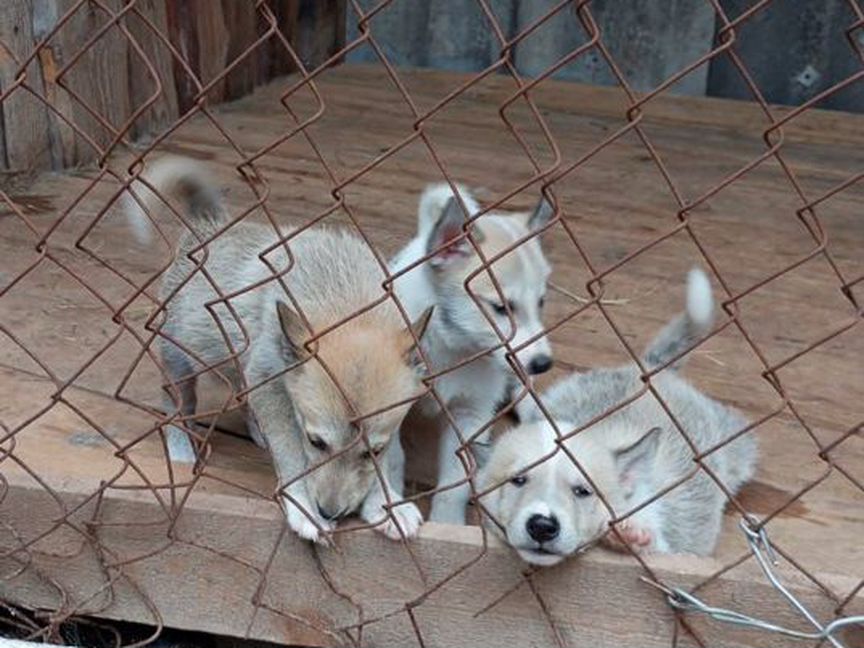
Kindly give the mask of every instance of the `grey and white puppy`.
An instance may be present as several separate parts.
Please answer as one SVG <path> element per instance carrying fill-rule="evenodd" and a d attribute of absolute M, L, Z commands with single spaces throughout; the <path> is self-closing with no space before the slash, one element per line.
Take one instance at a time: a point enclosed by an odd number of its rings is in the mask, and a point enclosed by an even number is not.
<path fill-rule="evenodd" d="M 449 185 L 429 185 L 420 198 L 417 235 L 390 263 L 393 273 L 403 269 L 433 252 L 439 251 L 432 259 L 403 274 L 394 283 L 397 295 L 412 319 L 430 307 L 435 309 L 421 346 L 433 373 L 447 370 L 501 344 L 491 319 L 514 348 L 524 346 L 516 355 L 530 374 L 541 374 L 553 366 L 549 343 L 543 332 L 542 313 L 549 267 L 536 236 L 525 241 L 509 252 L 504 252 L 548 223 L 554 212 L 545 200 L 532 212 L 514 214 L 488 213 L 477 219 L 471 231 L 486 259 L 497 259 L 491 264 L 500 292 L 487 271 L 481 271 L 481 259 L 463 233 L 465 216 Z M 476 437 L 472 448 L 478 461 L 482 460 L 484 446 L 488 448 L 488 434 L 477 434 L 490 420 L 513 375 L 502 348 L 440 376 L 433 385 L 465 439 Z M 437 415 L 442 428 L 439 445 L 438 487 L 443 487 L 463 481 L 466 473 L 458 457 L 459 438 L 431 395 L 419 404 L 428 414 Z M 464 484 L 440 491 L 433 497 L 430 520 L 464 525 L 470 486 Z M 463 186 L 458 191 L 470 214 L 479 212 L 479 205 Z M 479 305 L 465 287 L 467 282 Z"/>
<path fill-rule="evenodd" d="M 402 405 L 354 423 L 354 413 L 363 417 L 422 392 L 414 355 L 415 339 L 422 335 L 431 312 L 422 312 L 409 332 L 394 304 L 389 300 L 335 328 L 315 342 L 314 354 L 306 346 L 311 331 L 322 331 L 382 297 L 384 272 L 363 240 L 343 230 L 313 227 L 289 241 L 291 262 L 281 244 L 263 257 L 279 272 L 292 267 L 282 276 L 299 312 L 261 256 L 279 240 L 272 227 L 244 221 L 234 225 L 208 244 L 202 272 L 187 254 L 230 222 L 218 190 L 197 163 L 181 158 L 162 158 L 145 173 L 145 180 L 167 198 L 198 235 L 188 232 L 180 239 L 174 261 L 164 274 L 160 295 L 167 307 L 159 338 L 160 350 L 169 379 L 180 391 L 166 398 L 165 411 L 178 411 L 184 421 L 193 419 L 196 408 L 195 372 L 216 367 L 239 392 L 248 386 L 249 433 L 271 453 L 280 485 L 289 484 L 283 501 L 289 525 L 299 536 L 318 542 L 340 517 L 359 510 L 361 517 L 392 538 L 401 537 L 396 522 L 407 537 L 415 534 L 423 518 L 411 502 L 395 507 L 385 521 L 385 487 L 392 501 L 402 500 L 401 476 L 389 481 L 385 449 L 398 458 L 401 448 L 397 431 L 410 406 Z M 194 458 L 183 430 L 169 430 L 169 447 L 173 460 Z M 151 212 L 167 205 L 140 182 L 132 187 Z M 229 298 L 230 310 L 204 274 Z M 383 481 L 378 476 L 372 456 L 380 456 Z M 139 212 L 135 227 L 143 228 Z"/>
<path fill-rule="evenodd" d="M 563 442 L 590 478 L 590 482 L 556 441 L 554 429 L 535 407 L 528 421 L 498 438 L 480 479 L 483 490 L 498 487 L 479 498 L 484 508 L 498 521 L 485 520 L 490 529 L 502 536 L 526 562 L 549 566 L 601 539 L 616 543 L 608 525 L 612 518 L 594 489 L 601 491 L 618 517 L 629 512 L 694 469 L 693 453 L 655 397 L 649 393 Z M 707 555 L 714 550 L 721 527 L 725 496 L 708 475 L 701 471 L 630 517 L 618 527 L 628 545 L 645 551 Z M 633 365 L 572 375 L 548 389 L 540 399 L 564 435 L 635 395 L 644 387 L 637 367 Z M 700 451 L 708 450 L 746 427 L 748 421 L 737 411 L 702 394 L 678 375 L 680 362 L 652 377 L 650 381 Z M 647 368 L 661 367 L 701 339 L 711 327 L 713 306 L 710 285 L 704 273 L 696 269 L 689 275 L 686 311 L 668 324 L 643 354 Z M 733 494 L 754 475 L 757 458 L 756 441 L 747 433 L 709 455 L 704 461 Z"/>

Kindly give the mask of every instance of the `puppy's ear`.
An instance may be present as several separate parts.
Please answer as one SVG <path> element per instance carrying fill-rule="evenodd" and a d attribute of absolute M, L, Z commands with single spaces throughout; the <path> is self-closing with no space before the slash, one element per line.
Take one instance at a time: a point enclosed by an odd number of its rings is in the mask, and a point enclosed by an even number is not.
<path fill-rule="evenodd" d="M 402 332 L 403 343 L 404 345 L 403 356 L 408 364 L 415 367 L 419 366 L 421 359 L 417 349 L 417 344 L 414 339 L 421 340 L 427 329 L 435 306 L 430 306 L 423 311 L 411 325 Z"/>
<path fill-rule="evenodd" d="M 534 231 L 540 229 L 549 223 L 555 214 L 555 210 L 552 204 L 543 196 L 526 222 L 526 226 L 530 231 Z"/>
<path fill-rule="evenodd" d="M 277 311 L 281 327 L 284 337 L 285 347 L 287 354 L 298 362 L 307 359 L 310 355 L 304 344 L 309 339 L 309 333 L 302 319 L 292 308 L 282 301 L 277 301 Z"/>
<path fill-rule="evenodd" d="M 637 441 L 630 445 L 613 452 L 619 477 L 624 485 L 632 487 L 633 483 L 648 469 L 656 456 L 659 448 L 661 433 L 661 427 L 654 427 L 640 437 Z"/>
<path fill-rule="evenodd" d="M 465 223 L 465 215 L 456 197 L 451 197 L 447 202 L 427 241 L 426 253 L 429 254 L 443 247 L 430 261 L 434 268 L 440 268 L 454 261 L 468 257 L 474 252 L 468 237 L 463 235 L 463 227 Z M 477 226 L 472 229 L 476 242 L 482 241 L 482 234 Z"/>

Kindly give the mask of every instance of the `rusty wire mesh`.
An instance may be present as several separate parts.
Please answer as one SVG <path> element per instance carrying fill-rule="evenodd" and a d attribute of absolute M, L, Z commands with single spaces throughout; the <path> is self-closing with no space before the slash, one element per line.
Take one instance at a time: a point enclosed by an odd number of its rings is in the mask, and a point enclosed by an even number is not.
<path fill-rule="evenodd" d="M 819 209 L 863 178 L 860 170 L 817 190 L 802 185 L 788 160 L 785 128 L 805 118 L 819 102 L 861 79 L 864 67 L 799 107 L 781 112 L 768 105 L 735 48 L 736 33 L 772 1 L 762 0 L 736 16 L 728 16 L 719 0 L 710 0 L 719 27 L 713 49 L 646 94 L 635 93 L 611 56 L 593 18 L 590 0 L 561 2 L 509 40 L 488 0 L 477 3 L 500 47 L 498 60 L 480 73 L 453 78 L 452 89 L 431 101 L 417 102 L 403 72 L 393 67 L 375 36 L 375 16 L 396 2 L 385 0 L 369 11 L 350 1 L 348 18 L 357 22 L 359 37 L 310 68 L 281 28 L 270 2 L 256 2 L 260 37 L 207 80 L 190 67 L 185 53 L 142 11 L 143 1 L 82 0 L 71 4 L 28 53 L 2 43 L 16 70 L 1 87 L 0 107 L 25 97 L 44 109 L 86 147 L 95 162 L 76 173 L 72 184 L 56 180 L 55 208 L 41 214 L 38 200 L 19 190 L 2 191 L 3 219 L 27 243 L 2 276 L 4 363 L 26 369 L 7 374 L 4 397 L 17 402 L 2 419 L 2 557 L 7 629 L 27 638 L 58 639 L 57 631 L 71 620 L 93 624 L 121 598 L 134 599 L 135 619 L 155 626 L 145 643 L 159 636 L 165 612 L 139 584 L 135 569 L 159 554 L 178 550 L 193 564 L 195 554 L 212 554 L 250 575 L 255 584 L 245 602 L 254 609 L 245 627 L 233 627 L 232 634 L 256 636 L 256 618 L 265 611 L 310 632 L 307 641 L 364 644 L 364 632 L 393 617 L 403 617 L 419 645 L 426 645 L 431 628 L 420 618 L 430 599 L 444 597 L 463 574 L 483 567 L 488 551 L 485 529 L 476 550 L 445 574 L 415 556 L 411 541 L 391 544 L 387 550 L 409 559 L 425 585 L 419 595 L 370 606 L 336 579 L 328 551 L 362 562 L 349 543 L 363 524 L 338 528 L 335 549 L 290 544 L 284 522 L 262 542 L 267 548 L 248 556 L 233 530 L 226 542 L 188 520 L 198 493 L 217 483 L 248 505 L 278 511 L 277 490 L 265 493 L 236 478 L 210 446 L 216 423 L 193 429 L 202 455 L 193 472 L 181 472 L 164 459 L 157 475 L 141 467 L 135 453 L 149 443 L 164 447 L 164 429 L 179 417 L 155 406 L 165 371 L 154 345 L 166 305 L 154 297 L 160 276 L 169 264 L 179 225 L 160 231 L 161 260 L 123 250 L 125 235 L 114 212 L 146 165 L 160 150 L 184 150 L 184 127 L 203 123 L 222 147 L 212 155 L 229 161 L 254 197 L 241 204 L 232 196 L 231 223 L 262 214 L 286 245 L 307 228 L 335 221 L 362 236 L 386 273 L 386 259 L 349 195 L 362 196 L 365 178 L 384 172 L 407 147 L 420 147 L 428 157 L 428 180 L 462 181 L 436 137 L 439 118 L 495 75 L 513 81 L 508 97 L 496 105 L 494 127 L 511 138 L 533 170 L 523 181 L 496 192 L 477 217 L 538 191 L 558 205 L 555 217 L 542 235 L 583 269 L 584 301 L 565 300 L 545 327 L 549 335 L 592 312 L 632 362 L 640 363 L 640 354 L 621 322 L 606 287 L 615 274 L 675 236 L 685 236 L 720 288 L 724 316 L 708 338 L 735 332 L 777 400 L 739 434 L 753 434 L 777 417 L 793 421 L 807 436 L 812 462 L 821 466 L 820 474 L 752 520 L 755 530 L 767 528 L 826 480 L 839 478 L 863 492 L 861 472 L 837 459 L 861 433 L 860 402 L 846 402 L 853 425 L 828 439 L 801 409 L 801 403 L 785 389 L 780 371 L 842 335 L 860 334 L 862 268 L 837 262 Z M 728 57 L 746 83 L 763 122 L 761 147 L 745 164 L 695 192 L 684 188 L 655 145 L 647 113 L 681 78 L 718 57 Z M 633 138 L 672 202 L 665 227 L 611 261 L 598 262 L 583 232 L 568 216 L 568 204 L 554 197 L 583 169 L 625 138 Z M 803 254 L 776 255 L 772 269 L 743 287 L 728 280 L 698 224 L 710 200 L 764 164 L 774 164 L 796 206 L 790 214 L 810 241 Z M 370 47 L 378 57 L 380 80 L 397 98 L 408 129 L 347 173 L 318 144 L 316 126 L 331 110 L 320 84 L 352 49 Z M 782 357 L 764 352 L 759 336 L 739 313 L 742 302 L 815 259 L 828 265 L 832 290 L 843 296 L 851 312 Z M 535 96 L 559 69 L 591 53 L 612 70 L 624 99 L 623 122 L 586 150 L 564 154 Z M 86 54 L 108 35 L 125 39 L 152 84 L 150 92 L 121 124 L 102 113 L 66 79 Z M 280 132 L 264 132 L 253 122 L 256 139 L 224 124 L 227 115 L 208 101 L 208 94 L 259 49 L 267 47 L 290 60 L 296 75 L 274 82 L 280 91 L 267 95 L 271 110 L 283 116 Z M 44 271 L 67 288 L 71 321 L 86 309 L 97 311 L 64 344 L 85 350 L 57 367 L 52 346 L 40 344 L 39 323 L 11 316 L 27 298 L 28 282 Z M 293 221 L 290 233 L 277 225 L 284 211 L 269 179 L 280 146 L 303 141 L 327 190 L 317 197 L 318 210 Z M 79 467 L 73 474 L 99 480 L 95 490 L 71 493 L 46 470 L 66 468 L 62 448 L 45 446 L 56 459 L 36 464 L 21 450 L 40 438 L 40 430 L 66 421 L 84 445 L 106 443 L 116 461 Z M 142 118 L 166 92 L 162 78 L 140 43 L 142 27 L 195 89 L 189 106 L 175 122 L 154 132 L 144 144 L 131 141 Z M 583 44 L 533 79 L 520 78 L 511 60 L 514 49 L 551 19 L 565 14 L 586 36 Z M 312 559 L 316 570 L 311 586 L 348 605 L 341 617 L 319 614 L 303 599 L 303 588 L 273 594 L 275 564 L 292 560 L 285 547 Z M 63 65 L 53 70 L 54 93 L 36 83 L 32 67 L 82 10 L 96 14 L 101 27 L 81 40 Z M 835 617 L 845 615 L 864 586 L 864 573 L 852 571 L 858 585 L 842 592 L 809 569 L 807 557 L 788 552 L 775 538 L 774 551 L 828 601 Z M 557 625 L 568 622 L 550 609 L 533 573 L 514 575 L 513 588 L 490 594 L 472 613 L 479 617 L 517 589 L 526 587 L 550 633 L 541 641 L 570 643 Z M 41 523 L 23 529 L 13 490 L 25 479 L 45 510 L 31 515 Z M 678 615 L 668 637 L 711 646 L 714 627 L 696 629 Z M 104 512 L 121 492 L 131 508 L 147 502 L 147 519 L 118 521 Z M 203 421 L 239 408 L 254 385 L 247 385 L 196 416 Z M 743 550 L 690 589 L 697 593 L 752 558 Z M 864 13 L 856 0 L 847 0 L 855 19 L 845 35 L 859 60 Z M 748 513 L 703 462 L 717 447 L 694 456 L 695 468 L 711 475 L 730 500 L 730 509 Z M 645 395 L 659 400 L 682 435 L 688 437 L 650 381 L 662 368 L 643 371 Z M 678 584 L 658 574 L 641 554 L 631 554 L 648 580 L 674 589 Z M 76 592 L 59 576 L 65 565 L 94 587 Z M 11 595 L 26 576 L 39 584 L 31 601 Z M 477 473 L 466 447 L 470 435 L 459 430 L 469 483 Z M 207 239 L 193 253 L 197 272 L 206 273 Z M 396 299 L 389 275 L 378 300 L 362 310 Z M 506 332 L 496 331 L 510 360 L 524 378 Z M 436 380 L 459 367 L 451 367 L 425 378 L 426 391 L 434 397 Z M 120 375 L 105 376 L 105 359 L 120 355 Z M 117 421 L 140 423 L 133 436 L 118 434 Z M 97 345 L 86 327 L 104 322 L 104 337 Z M 146 365 L 147 389 L 129 389 Z M 313 342 L 361 312 L 313 334 Z M 229 306 L 232 297 L 214 284 L 219 300 Z M 114 405 L 96 404 L 98 393 L 110 395 Z M 414 502 L 431 494 L 426 488 L 406 498 Z M 529 381 L 519 398 L 537 397 Z M 494 259 L 484 259 L 481 270 L 494 272 Z M 613 529 L 633 513 L 629 510 L 613 520 Z M 837 556 L 838 563 L 854 563 L 856 556 Z M 102 372 L 102 384 L 94 388 L 92 377 Z M 373 413 L 354 412 L 358 423 Z M 132 267 L 117 260 L 129 253 Z M 465 236 L 480 251 L 467 226 Z M 89 204 L 87 219 L 78 209 Z M 821 375 L 830 382 L 830 366 Z"/>

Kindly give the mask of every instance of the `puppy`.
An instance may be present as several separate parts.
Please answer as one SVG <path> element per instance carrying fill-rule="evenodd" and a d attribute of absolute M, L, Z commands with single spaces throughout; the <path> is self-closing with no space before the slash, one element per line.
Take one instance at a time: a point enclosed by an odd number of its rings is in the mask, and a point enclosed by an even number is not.
<path fill-rule="evenodd" d="M 647 394 L 564 442 L 567 453 L 557 443 L 554 429 L 535 407 L 528 422 L 501 436 L 479 478 L 484 493 L 479 501 L 494 520 L 483 518 L 490 529 L 502 536 L 526 562 L 551 566 L 605 536 L 614 543 L 614 533 L 609 532 L 610 513 L 596 493 L 602 492 L 617 516 L 626 514 L 694 469 L 693 453 L 653 395 Z M 713 551 L 720 532 L 725 495 L 701 469 L 696 475 L 634 514 L 618 527 L 628 545 L 648 552 L 708 554 Z M 634 365 L 611 369 L 600 369 L 570 376 L 547 390 L 541 399 L 563 436 L 642 390 L 639 370 Z M 703 395 L 678 375 L 679 363 L 652 377 L 650 381 L 700 451 L 708 450 L 746 427 L 747 421 L 739 412 Z M 689 276 L 686 312 L 671 322 L 649 346 L 643 357 L 647 369 L 663 366 L 705 336 L 711 325 L 713 306 L 710 285 L 704 273 L 695 269 Z M 756 441 L 748 433 L 709 455 L 704 461 L 733 494 L 754 475 L 757 455 Z M 568 451 L 585 470 L 584 475 L 569 458 Z"/>
<path fill-rule="evenodd" d="M 193 420 L 196 408 L 195 377 L 204 369 L 220 372 L 238 393 L 247 388 L 250 435 L 271 452 L 289 525 L 302 538 L 323 542 L 339 518 L 354 512 L 392 538 L 414 535 L 423 519 L 417 507 L 406 502 L 385 513 L 385 488 L 392 502 L 402 500 L 402 485 L 388 480 L 389 462 L 374 459 L 399 442 L 397 431 L 409 405 L 362 417 L 422 392 L 413 349 L 429 320 L 430 311 L 421 312 L 409 331 L 394 304 L 389 300 L 345 323 L 308 345 L 310 333 L 324 330 L 380 298 L 385 274 L 363 240 L 343 230 L 312 228 L 289 240 L 290 258 L 271 227 L 249 222 L 236 223 L 192 256 L 204 260 L 201 270 L 188 254 L 230 222 L 219 193 L 201 169 L 189 160 L 169 158 L 158 161 L 144 178 L 162 196 L 169 196 L 186 223 L 195 230 L 182 236 L 173 263 L 164 274 L 160 295 L 167 311 L 158 336 L 162 360 L 175 393 L 166 397 L 165 411 L 177 414 L 181 423 Z M 172 458 L 195 459 L 184 431 L 168 430 Z M 156 194 L 139 181 L 132 189 L 151 211 L 160 204 Z M 220 298 L 214 283 L 227 299 Z M 392 451 L 398 458 L 401 447 Z"/>
<path fill-rule="evenodd" d="M 487 271 L 479 271 L 482 261 L 463 232 L 466 216 L 448 184 L 429 186 L 419 200 L 417 236 L 391 260 L 391 271 L 396 273 L 435 251 L 435 256 L 399 277 L 394 283 L 397 295 L 412 319 L 431 307 L 435 308 L 422 345 L 432 373 L 446 370 L 500 344 L 500 338 L 490 322 L 494 322 L 515 348 L 530 341 L 516 356 L 530 374 L 541 374 L 552 367 L 550 347 L 541 320 L 547 279 L 551 269 L 535 236 L 491 264 L 500 288 L 499 293 Z M 508 377 L 513 375 L 502 347 L 438 378 L 433 385 L 465 440 L 472 440 L 474 456 L 482 461 L 482 448 L 488 444 L 488 433 L 478 434 L 493 416 L 499 401 L 508 390 Z M 482 216 L 470 229 L 487 261 L 548 223 L 554 211 L 545 200 L 531 213 L 508 215 L 493 213 Z M 443 487 L 465 480 L 465 471 L 457 453 L 460 447 L 459 437 L 440 415 L 444 429 L 440 437 L 438 487 Z M 430 517 L 433 521 L 464 524 L 470 487 L 465 483 L 437 493 L 433 498 Z M 468 191 L 461 187 L 457 189 L 470 214 L 476 214 L 480 207 Z M 438 413 L 438 403 L 430 396 L 417 405 L 430 414 Z M 479 307 L 465 286 L 479 299 Z"/>

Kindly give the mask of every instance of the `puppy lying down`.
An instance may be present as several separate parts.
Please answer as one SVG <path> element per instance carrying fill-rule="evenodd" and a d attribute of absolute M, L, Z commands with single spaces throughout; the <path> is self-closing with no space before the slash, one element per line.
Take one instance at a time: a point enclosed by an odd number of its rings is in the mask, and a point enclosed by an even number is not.
<path fill-rule="evenodd" d="M 617 517 L 624 515 L 696 469 L 691 449 L 653 394 L 646 393 L 617 412 L 578 433 L 559 446 L 554 429 L 536 407 L 528 409 L 528 420 L 499 438 L 480 476 L 481 504 L 494 521 L 483 515 L 486 525 L 511 545 L 526 562 L 550 566 L 598 541 L 620 542 L 608 525 L 613 516 L 597 494 L 601 491 Z M 617 527 L 625 541 L 635 549 L 654 552 L 708 555 L 715 549 L 727 497 L 702 469 L 683 483 L 629 517 Z M 547 390 L 540 399 L 564 436 L 638 393 L 643 387 L 638 368 L 634 365 L 571 375 Z M 711 449 L 747 426 L 747 421 L 739 412 L 704 395 L 681 378 L 675 365 L 651 378 L 651 383 L 701 453 Z M 675 358 L 706 334 L 712 323 L 713 300 L 708 279 L 699 269 L 689 274 L 686 311 L 667 325 L 645 351 L 644 362 L 647 368 L 659 367 Z M 749 432 L 710 454 L 704 462 L 733 494 L 754 475 L 757 456 L 756 442 Z M 591 479 L 585 477 L 568 455 L 574 457 Z"/>

